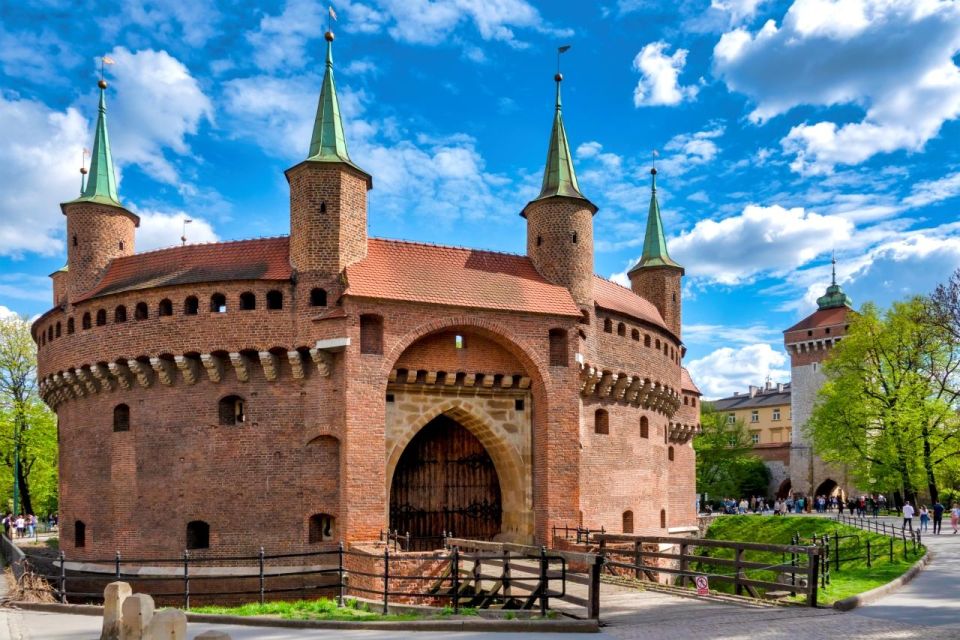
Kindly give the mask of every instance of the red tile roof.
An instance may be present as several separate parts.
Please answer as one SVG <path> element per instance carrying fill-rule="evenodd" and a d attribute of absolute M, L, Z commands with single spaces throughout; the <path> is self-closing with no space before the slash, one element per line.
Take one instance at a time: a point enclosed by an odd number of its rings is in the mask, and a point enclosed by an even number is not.
<path fill-rule="evenodd" d="M 817 311 L 785 331 L 785 333 L 797 331 L 844 324 L 847 320 L 847 314 L 853 311 L 846 307 L 836 307 Z"/>
<path fill-rule="evenodd" d="M 183 284 L 237 280 L 289 280 L 291 276 L 289 257 L 289 241 L 287 237 L 278 237 L 216 243 L 186 245 L 122 257 L 112 260 L 100 281 L 90 290 L 72 302 L 123 292 Z"/>
<path fill-rule="evenodd" d="M 688 371 L 685 367 L 681 367 L 681 388 L 685 391 L 691 391 L 699 395 L 702 395 L 699 389 L 693 381 Z"/>
<path fill-rule="evenodd" d="M 636 294 L 632 290 L 599 276 L 594 276 L 593 293 L 595 304 L 599 307 L 626 315 L 654 325 L 669 331 L 660 313 L 652 303 Z"/>
<path fill-rule="evenodd" d="M 346 271 L 348 286 L 345 295 L 370 298 L 410 301 L 462 307 L 494 309 L 556 315 L 579 316 L 580 312 L 566 288 L 548 282 L 537 272 L 527 257 L 496 252 L 372 238 L 368 242 L 368 254 L 365 259 L 348 267 Z"/>

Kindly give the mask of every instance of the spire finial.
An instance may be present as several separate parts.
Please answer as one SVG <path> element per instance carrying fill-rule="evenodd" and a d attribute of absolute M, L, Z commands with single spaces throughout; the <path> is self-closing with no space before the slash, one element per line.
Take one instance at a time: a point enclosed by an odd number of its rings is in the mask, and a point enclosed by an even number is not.
<path fill-rule="evenodd" d="M 835 250 L 833 250 L 831 264 L 832 262 L 832 286 L 836 286 L 836 262 Z"/>
<path fill-rule="evenodd" d="M 89 175 L 81 192 L 80 201 L 86 201 L 115 206 L 121 206 L 119 200 L 115 173 L 107 130 L 105 94 L 108 84 L 103 77 L 104 65 L 115 64 L 109 56 L 102 56 L 100 62 L 100 78 L 97 83 L 99 90 L 98 114 L 93 145 L 90 154 L 90 166 L 88 172 L 85 166 L 81 167 L 82 184 L 85 176 Z"/>

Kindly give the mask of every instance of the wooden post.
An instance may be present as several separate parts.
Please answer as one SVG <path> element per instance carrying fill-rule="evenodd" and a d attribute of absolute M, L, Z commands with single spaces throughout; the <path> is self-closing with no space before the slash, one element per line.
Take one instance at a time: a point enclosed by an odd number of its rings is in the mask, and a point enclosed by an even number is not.
<path fill-rule="evenodd" d="M 61 550 L 58 555 L 59 555 L 60 572 L 59 577 L 59 581 L 60 601 L 65 604 L 67 603 L 66 588 L 65 553 Z"/>
<path fill-rule="evenodd" d="M 642 575 L 642 555 L 641 544 L 639 540 L 634 540 L 634 557 L 635 575 L 635 579 L 639 581 Z"/>
<path fill-rule="evenodd" d="M 600 581 L 601 571 L 604 560 L 601 555 L 597 555 L 594 559 L 594 561 L 590 567 L 590 581 L 588 599 L 588 617 L 591 619 L 599 620 L 600 604 L 600 589 L 601 583 Z"/>
<path fill-rule="evenodd" d="M 871 566 L 871 545 L 869 537 L 866 541 L 866 553 L 867 567 L 870 568 Z"/>
<path fill-rule="evenodd" d="M 265 554 L 264 549 L 261 545 L 259 552 L 259 600 L 261 605 L 264 604 L 265 598 L 265 573 L 264 569 L 265 559 Z"/>
<path fill-rule="evenodd" d="M 808 606 L 813 607 L 817 607 L 817 574 L 819 569 L 820 557 L 820 549 L 813 549 L 811 554 L 808 556 L 809 560 L 808 589 Z"/>
<path fill-rule="evenodd" d="M 121 555 L 118 549 L 115 554 L 115 577 L 118 582 L 121 576 Z"/>
<path fill-rule="evenodd" d="M 459 613 L 459 596 L 460 586 L 459 577 L 459 547 L 454 545 L 452 549 L 451 568 L 452 584 L 453 594 L 452 593 L 454 613 Z"/>
<path fill-rule="evenodd" d="M 510 555 L 509 550 L 504 550 L 503 559 L 503 569 L 501 577 L 502 590 L 505 603 L 511 598 L 511 590 Z"/>
<path fill-rule="evenodd" d="M 835 570 L 839 572 L 840 566 L 839 541 L 839 534 L 835 530 L 834 535 L 834 550 Z"/>
<path fill-rule="evenodd" d="M 345 589 L 344 572 L 344 545 L 341 539 L 338 545 L 338 606 L 342 607 L 344 603 L 344 593 Z"/>
<path fill-rule="evenodd" d="M 738 545 L 735 548 L 735 570 L 736 574 L 735 589 L 735 593 L 739 596 L 743 594 L 743 585 L 741 581 L 744 577 L 741 566 L 743 553 L 743 548 Z M 816 579 L 816 575 L 814 573 L 814 579 Z"/>
<path fill-rule="evenodd" d="M 383 586 L 383 606 L 382 610 L 384 615 L 388 614 L 389 579 L 389 543 L 385 546 L 384 553 L 384 563 Z"/>
<path fill-rule="evenodd" d="M 688 583 L 688 578 L 687 574 L 688 566 L 688 562 L 686 558 L 686 551 L 687 545 L 684 543 L 680 543 L 679 547 L 680 557 L 679 561 L 680 577 L 680 587 L 686 587 Z"/>
<path fill-rule="evenodd" d="M 889 537 L 889 560 L 892 564 L 894 561 L 894 541 L 893 537 Z"/>

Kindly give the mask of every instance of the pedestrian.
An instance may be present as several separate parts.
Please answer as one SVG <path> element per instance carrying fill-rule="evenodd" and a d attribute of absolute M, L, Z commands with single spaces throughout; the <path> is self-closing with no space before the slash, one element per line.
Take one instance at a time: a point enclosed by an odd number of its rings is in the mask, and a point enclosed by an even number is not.
<path fill-rule="evenodd" d="M 945 509 L 944 506 L 938 499 L 933 506 L 933 530 L 934 534 L 940 534 L 942 526 L 942 520 Z"/>
<path fill-rule="evenodd" d="M 840 499 L 836 501 L 836 503 L 839 515 L 842 515 L 844 511 L 844 500 Z"/>
<path fill-rule="evenodd" d="M 912 518 L 914 514 L 914 509 L 909 501 L 905 501 L 903 508 L 903 521 L 902 530 L 905 530 L 909 525 L 909 527 L 913 533 L 912 522 Z"/>
<path fill-rule="evenodd" d="M 954 502 L 951 511 L 951 525 L 953 529 L 953 534 L 956 534 L 958 530 L 958 524 L 960 524 L 960 504 Z"/>
<path fill-rule="evenodd" d="M 929 514 L 927 507 L 925 505 L 921 505 L 919 512 L 920 520 L 920 531 L 923 532 L 928 530 Z"/>
<path fill-rule="evenodd" d="M 16 519 L 16 529 L 18 538 L 22 538 L 25 536 L 26 526 L 26 522 L 23 515 L 18 515 Z"/>

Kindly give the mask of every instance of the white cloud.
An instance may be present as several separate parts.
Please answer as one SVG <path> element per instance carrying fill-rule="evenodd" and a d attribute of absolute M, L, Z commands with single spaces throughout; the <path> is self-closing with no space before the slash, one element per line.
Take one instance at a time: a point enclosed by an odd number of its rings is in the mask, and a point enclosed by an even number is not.
<path fill-rule="evenodd" d="M 919 182 L 913 186 L 911 195 L 904 199 L 905 204 L 912 207 L 920 207 L 956 197 L 960 194 L 960 170 L 938 179 Z"/>
<path fill-rule="evenodd" d="M 528 46 L 516 36 L 516 30 L 527 29 L 555 36 L 570 36 L 572 31 L 553 27 L 544 21 L 538 10 L 525 0 L 374 0 L 370 3 L 348 2 L 343 7 L 345 31 L 372 33 L 385 29 L 389 35 L 397 41 L 415 44 L 436 45 L 451 39 L 457 28 L 464 24 L 471 24 L 484 41 L 501 41 L 519 49 Z M 474 47 L 467 45 L 468 58 L 476 59 L 476 52 L 469 54 Z"/>
<path fill-rule="evenodd" d="M 0 297 L 36 301 L 48 302 L 52 300 L 52 284 L 48 276 L 28 273 L 5 273 L 0 276 Z"/>
<path fill-rule="evenodd" d="M 14 317 L 18 317 L 18 314 L 7 307 L 0 304 L 0 319 L 5 319 Z"/>
<path fill-rule="evenodd" d="M 790 380 L 787 355 L 782 351 L 774 349 L 769 343 L 764 342 L 736 348 L 728 347 L 719 348 L 702 358 L 690 361 L 686 366 L 706 398 L 714 399 L 731 395 L 735 392 L 747 390 L 748 385 L 761 385 L 768 377 L 775 382 L 786 382 Z"/>
<path fill-rule="evenodd" d="M 733 326 L 713 324 L 701 324 L 684 324 L 683 329 L 683 337 L 686 345 L 705 345 L 714 344 L 739 345 L 747 345 L 775 340 L 781 337 L 782 330 L 768 327 L 764 325 L 758 324 L 747 326 Z"/>
<path fill-rule="evenodd" d="M 116 91 L 108 97 L 108 121 L 114 160 L 120 165 L 136 164 L 156 180 L 174 185 L 181 184 L 181 179 L 175 166 L 165 155 L 167 149 L 180 156 L 190 155 L 190 149 L 185 138 L 196 133 L 202 121 L 213 119 L 213 106 L 185 65 L 164 51 L 142 50 L 134 53 L 122 47 L 117 47 L 109 54 L 117 63 L 110 68 Z M 93 113 L 94 99 L 88 96 L 82 106 Z"/>
<path fill-rule="evenodd" d="M 368 74 L 375 75 L 379 73 L 379 67 L 372 59 L 359 59 L 358 60 L 354 60 L 344 67 L 343 72 L 348 75 L 363 75 Z"/>
<path fill-rule="evenodd" d="M 697 85 L 683 86 L 679 85 L 679 76 L 685 66 L 688 49 L 678 49 L 670 56 L 664 52 L 671 46 L 662 40 L 645 45 L 633 60 L 633 68 L 642 74 L 634 91 L 634 106 L 639 107 L 648 106 L 675 105 L 695 98 L 699 90 Z"/>
<path fill-rule="evenodd" d="M 255 63 L 261 70 L 272 71 L 281 67 L 295 69 L 303 68 L 309 58 L 306 52 L 306 46 L 309 41 L 322 36 L 327 13 L 325 7 L 314 0 L 287 0 L 280 15 L 266 15 L 262 17 L 256 30 L 247 34 L 246 38 L 250 45 Z"/>
<path fill-rule="evenodd" d="M 695 14 L 685 21 L 683 26 L 687 30 L 700 33 L 710 33 L 732 28 L 751 21 L 756 16 L 761 5 L 765 4 L 767 0 L 711 0 L 710 6 L 702 10 L 700 5 L 697 6 Z"/>
<path fill-rule="evenodd" d="M 725 127 L 721 125 L 715 125 L 708 129 L 692 133 L 679 134 L 670 139 L 663 149 L 664 155 L 658 162 L 661 171 L 666 175 L 677 177 L 699 165 L 703 165 L 713 161 L 719 152 L 719 148 L 715 141 L 725 133 Z"/>
<path fill-rule="evenodd" d="M 58 238 L 64 223 L 58 203 L 77 197 L 80 189 L 79 165 L 82 149 L 89 145 L 88 122 L 72 107 L 63 112 L 51 110 L 41 103 L 0 93 L 0 147 L 0 157 L 4 158 L 4 171 L 8 187 L 0 191 L 0 255 L 19 257 L 28 251 L 51 256 L 63 248 Z"/>
<path fill-rule="evenodd" d="M 184 227 L 183 222 L 186 218 L 193 221 L 186 225 L 186 235 L 189 243 L 217 242 L 219 238 L 209 223 L 202 219 L 182 211 L 166 212 L 147 210 L 136 210 L 141 222 L 136 235 L 136 249 L 138 253 L 146 251 L 180 245 Z"/>
<path fill-rule="evenodd" d="M 792 170 L 806 174 L 829 173 L 836 164 L 857 164 L 877 154 L 899 150 L 917 151 L 938 134 L 943 123 L 960 115 L 960 70 L 952 60 L 960 48 L 960 4 L 927 0 L 795 0 L 779 27 L 771 20 L 755 33 L 740 27 L 724 34 L 714 49 L 714 69 L 730 90 L 746 94 L 757 104 L 749 118 L 759 123 L 802 105 L 826 106 L 852 105 L 863 109 L 862 121 L 845 123 L 826 121 L 796 125 L 781 142 L 786 152 L 794 155 Z"/>
<path fill-rule="evenodd" d="M 201 47 L 216 34 L 222 17 L 213 0 L 196 0 L 173 2 L 169 0 L 122 0 L 109 12 L 103 12 L 98 22 L 105 37 L 102 41 L 106 42 L 116 38 L 134 26 L 146 30 L 151 38 L 167 43 L 182 42 L 192 47 Z"/>
<path fill-rule="evenodd" d="M 848 220 L 835 216 L 825 216 L 799 208 L 787 209 L 778 205 L 768 206 L 748 205 L 741 214 L 718 221 L 708 219 L 700 220 L 692 229 L 669 242 L 672 256 L 686 266 L 689 275 L 711 283 L 736 284 L 749 281 L 760 274 L 785 274 L 807 263 L 818 255 L 851 237 L 854 225 Z"/>

